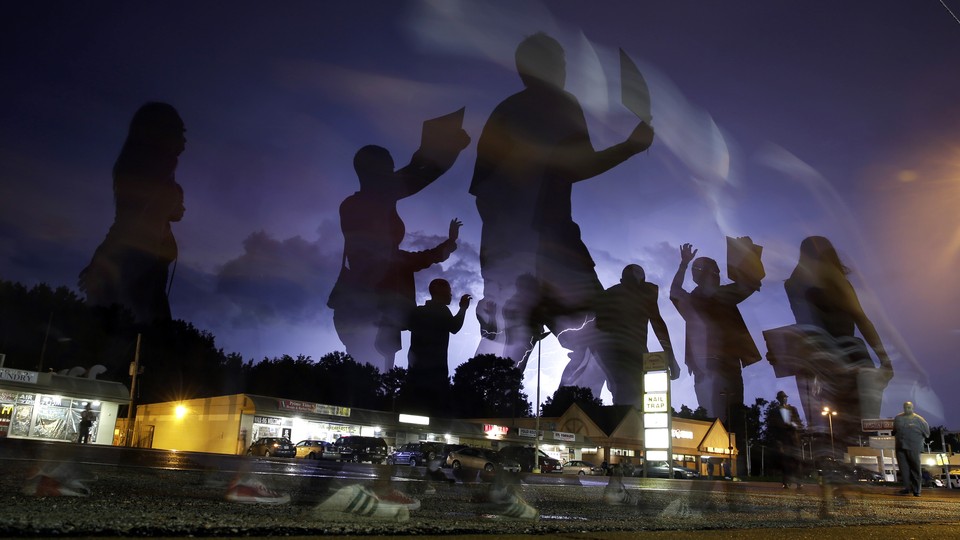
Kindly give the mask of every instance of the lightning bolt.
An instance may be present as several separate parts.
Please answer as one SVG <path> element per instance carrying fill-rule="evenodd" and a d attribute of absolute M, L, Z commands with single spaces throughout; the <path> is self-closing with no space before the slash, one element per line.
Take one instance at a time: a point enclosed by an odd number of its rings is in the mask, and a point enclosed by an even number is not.
<path fill-rule="evenodd" d="M 589 324 L 595 320 L 595 317 L 585 316 L 584 322 L 579 327 L 573 328 L 566 328 L 555 334 L 558 338 L 566 332 L 574 332 L 582 330 Z M 536 343 L 539 341 L 536 335 L 530 337 L 529 347 L 525 352 L 523 356 L 525 360 L 528 356 L 532 354 L 533 349 L 536 347 Z M 527 362 L 523 362 L 524 366 Z"/>

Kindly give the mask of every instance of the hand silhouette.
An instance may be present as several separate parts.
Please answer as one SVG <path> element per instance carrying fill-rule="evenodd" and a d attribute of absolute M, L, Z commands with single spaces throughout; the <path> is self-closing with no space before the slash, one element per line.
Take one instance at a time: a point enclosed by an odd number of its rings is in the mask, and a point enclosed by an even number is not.
<path fill-rule="evenodd" d="M 455 218 L 450 222 L 449 231 L 449 240 L 454 241 L 458 240 L 459 234 L 459 230 L 463 223 L 459 219 Z"/>
<path fill-rule="evenodd" d="M 461 151 L 467 147 L 471 141 L 471 139 L 465 130 L 461 129 L 453 138 L 451 141 L 451 146 L 455 147 L 457 151 Z"/>
<path fill-rule="evenodd" d="M 466 309 L 470 304 L 472 297 L 472 296 L 468 294 L 464 294 L 461 298 L 459 302 L 459 305 L 460 309 Z"/>
<path fill-rule="evenodd" d="M 627 141 L 636 152 L 640 152 L 644 151 L 650 147 L 654 139 L 654 129 L 644 122 L 641 122 L 633 131 L 628 138 Z"/>
<path fill-rule="evenodd" d="M 686 243 L 681 246 L 680 250 L 681 258 L 681 264 L 687 264 L 694 259 L 698 251 L 697 249 L 693 249 L 692 244 Z"/>

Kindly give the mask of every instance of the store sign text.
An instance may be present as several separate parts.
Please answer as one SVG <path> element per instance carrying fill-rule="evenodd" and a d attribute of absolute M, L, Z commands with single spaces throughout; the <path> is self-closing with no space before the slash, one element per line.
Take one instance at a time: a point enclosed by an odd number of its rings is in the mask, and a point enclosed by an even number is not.
<path fill-rule="evenodd" d="M 0 380 L 5 381 L 17 382 L 24 383 L 37 384 L 39 375 L 37 372 L 25 371 L 12 369 L 0 368 Z"/>

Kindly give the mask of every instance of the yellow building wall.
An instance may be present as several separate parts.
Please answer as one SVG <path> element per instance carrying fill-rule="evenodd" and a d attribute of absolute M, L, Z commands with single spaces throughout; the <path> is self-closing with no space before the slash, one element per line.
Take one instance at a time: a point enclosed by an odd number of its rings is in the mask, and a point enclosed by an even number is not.
<path fill-rule="evenodd" d="M 173 450 L 233 454 L 237 453 L 241 443 L 238 442 L 242 411 L 246 398 L 240 394 L 235 395 L 142 405 L 137 408 L 137 428 L 143 431 L 153 426 L 153 448 Z"/>

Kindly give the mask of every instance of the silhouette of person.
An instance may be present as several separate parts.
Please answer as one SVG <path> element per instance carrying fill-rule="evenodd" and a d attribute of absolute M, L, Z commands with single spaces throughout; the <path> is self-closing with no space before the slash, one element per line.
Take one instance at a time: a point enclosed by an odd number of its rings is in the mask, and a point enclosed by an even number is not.
<path fill-rule="evenodd" d="M 83 444 L 87 444 L 90 440 L 90 434 L 93 424 L 96 419 L 96 414 L 91 410 L 91 405 L 87 403 L 80 415 L 80 421 L 78 425 L 78 443 Z"/>
<path fill-rule="evenodd" d="M 914 412 L 914 404 L 908 401 L 903 404 L 903 411 L 894 418 L 893 434 L 895 438 L 896 457 L 904 488 L 900 491 L 900 495 L 911 493 L 915 496 L 920 497 L 922 478 L 920 456 L 925 441 L 930 435 L 930 429 L 926 420 Z"/>
<path fill-rule="evenodd" d="M 802 424 L 798 411 L 795 407 L 787 403 L 788 395 L 782 390 L 776 394 L 776 404 L 774 408 L 769 414 L 768 424 L 781 461 L 783 487 L 787 489 L 792 482 L 801 488 L 801 476 L 799 452 L 800 448 L 800 432 Z"/>
<path fill-rule="evenodd" d="M 563 90 L 566 77 L 564 51 L 556 40 L 540 32 L 521 41 L 516 51 L 516 64 L 524 89 L 501 102 L 491 114 L 480 137 L 470 193 L 474 195 L 482 222 L 480 260 L 485 292 L 477 311 L 482 337 L 477 353 L 504 354 L 503 307 L 520 275 L 532 274 L 557 295 L 560 304 L 588 305 L 603 290 L 594 270 L 594 263 L 580 237 L 580 231 L 571 214 L 572 184 L 594 177 L 651 146 L 654 130 L 641 122 L 626 141 L 598 152 L 592 147 L 582 109 L 575 97 Z M 563 346 L 574 352 L 560 384 L 588 386 L 598 395 L 603 375 L 600 369 L 589 370 L 587 364 L 592 329 L 588 327 L 578 332 L 561 332 L 566 329 L 580 328 L 590 313 L 553 316 L 552 328 Z M 515 341 L 530 344 L 530 338 Z"/>
<path fill-rule="evenodd" d="M 405 226 L 397 211 L 397 201 L 417 193 L 432 183 L 451 167 L 462 149 L 469 143 L 469 136 L 461 129 L 457 140 L 453 141 L 454 150 L 428 160 L 420 149 L 413 156 L 409 165 L 395 172 L 393 158 L 385 148 L 371 145 L 361 148 L 354 157 L 354 165 L 360 184 L 360 190 L 346 198 L 340 206 L 341 229 L 344 236 L 344 248 L 341 272 L 328 300 L 328 306 L 334 310 L 334 326 L 348 354 L 361 363 L 368 363 L 384 372 L 393 368 L 395 354 L 400 348 L 400 335 L 410 311 L 416 306 L 414 273 L 445 260 L 456 249 L 461 221 L 454 219 L 450 224 L 448 239 L 434 248 L 418 252 L 408 252 L 398 248 L 405 234 Z"/>
<path fill-rule="evenodd" d="M 668 329 L 660 313 L 658 302 L 658 286 L 646 281 L 643 267 L 631 263 L 623 269 L 620 282 L 603 292 L 596 303 L 596 325 L 601 334 L 600 361 L 615 405 L 631 405 L 641 407 L 642 396 L 643 354 L 648 352 L 647 346 L 648 324 L 653 327 L 655 335 L 671 361 L 671 378 L 676 380 L 680 374 L 673 352 Z"/>
<path fill-rule="evenodd" d="M 113 187 L 115 207 L 114 221 L 104 240 L 97 248 L 90 263 L 80 272 L 79 285 L 90 305 L 106 307 L 117 304 L 131 311 L 138 325 L 171 320 L 168 292 L 169 264 L 177 259 L 178 249 L 170 224 L 181 220 L 185 211 L 182 187 L 175 181 L 175 171 L 186 142 L 184 124 L 174 107 L 165 103 L 151 102 L 142 106 L 135 114 L 131 122 L 128 135 L 113 169 Z"/>
<path fill-rule="evenodd" d="M 883 391 L 893 374 L 891 362 L 873 324 L 864 313 L 856 293 L 846 276 L 850 272 L 841 262 L 835 249 L 827 238 L 812 235 L 801 242 L 799 262 L 784 284 L 789 303 L 800 329 L 805 334 L 804 345 L 810 352 L 809 369 L 797 374 L 797 382 L 803 407 L 808 417 L 808 424 L 815 425 L 822 431 L 826 430 L 824 417 L 818 413 L 826 406 L 839 413 L 833 419 L 833 429 L 837 439 L 848 445 L 853 444 L 860 429 L 860 419 L 879 417 Z M 881 368 L 877 369 L 862 341 L 853 336 L 857 328 L 880 359 Z"/>
<path fill-rule="evenodd" d="M 450 335 L 459 332 L 463 325 L 466 311 L 472 298 L 469 294 L 463 294 L 459 301 L 459 310 L 455 315 L 451 313 L 448 307 L 453 298 L 450 283 L 443 279 L 435 279 L 429 285 L 430 299 L 422 306 L 415 307 L 409 318 L 410 344 L 408 355 L 408 371 L 406 381 L 408 392 L 406 404 L 426 409 L 429 414 L 435 414 L 447 406 L 446 397 L 449 387 L 448 350 Z"/>
<path fill-rule="evenodd" d="M 699 405 L 706 409 L 709 416 L 723 418 L 729 431 L 738 432 L 743 423 L 744 394 L 741 368 L 762 358 L 737 306 L 760 288 L 760 283 L 744 280 L 725 285 L 720 285 L 720 270 L 716 261 L 707 257 L 695 258 L 697 251 L 688 243 L 681 246 L 679 268 L 671 284 L 670 297 L 686 324 L 685 360 L 688 370 L 694 377 L 694 387 Z M 737 437 L 738 471 L 745 472 L 746 461 L 744 437 Z M 688 293 L 683 287 L 686 269 L 693 260 L 691 275 L 697 287 Z"/>

